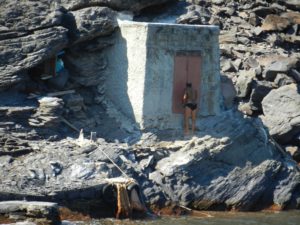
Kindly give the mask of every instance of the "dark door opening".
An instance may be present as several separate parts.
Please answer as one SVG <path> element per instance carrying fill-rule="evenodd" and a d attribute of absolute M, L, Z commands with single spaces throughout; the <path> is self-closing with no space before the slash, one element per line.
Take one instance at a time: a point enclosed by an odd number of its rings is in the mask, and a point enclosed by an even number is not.
<path fill-rule="evenodd" d="M 175 58 L 174 67 L 173 96 L 173 100 L 172 109 L 173 113 L 181 114 L 184 110 L 183 111 L 182 99 L 184 92 L 185 87 L 187 82 L 192 83 L 193 87 L 194 88 L 198 90 L 198 100 L 200 96 L 200 89 L 199 91 L 200 86 L 201 70 L 201 57 L 198 53 L 198 55 L 193 54 L 189 55 L 188 54 L 184 54 L 182 55 L 176 55 Z"/>

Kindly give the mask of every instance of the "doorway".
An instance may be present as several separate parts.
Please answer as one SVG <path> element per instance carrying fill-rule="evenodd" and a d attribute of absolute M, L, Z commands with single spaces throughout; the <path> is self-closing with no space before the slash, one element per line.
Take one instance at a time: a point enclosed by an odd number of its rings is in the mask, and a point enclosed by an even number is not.
<path fill-rule="evenodd" d="M 183 114 L 184 110 L 182 103 L 182 99 L 186 85 L 186 83 L 192 83 L 193 87 L 197 89 L 198 93 L 198 108 L 199 106 L 200 91 L 201 71 L 201 57 L 200 53 L 180 53 L 175 56 L 174 63 L 174 67 L 173 90 L 173 95 L 172 112 L 178 114 Z"/>

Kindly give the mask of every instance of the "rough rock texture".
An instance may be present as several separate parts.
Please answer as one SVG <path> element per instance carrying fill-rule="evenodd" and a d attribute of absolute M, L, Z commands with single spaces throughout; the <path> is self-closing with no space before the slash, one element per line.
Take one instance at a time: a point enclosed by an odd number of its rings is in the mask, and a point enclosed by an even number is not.
<path fill-rule="evenodd" d="M 264 115 L 262 118 L 265 124 L 269 130 L 270 134 L 281 143 L 286 143 L 291 140 L 294 136 L 300 132 L 300 103 L 299 86 L 293 84 L 281 87 L 276 90 L 273 90 L 263 99 L 262 104 Z"/>
<path fill-rule="evenodd" d="M 270 143 L 266 132 L 260 125 L 259 121 L 255 122 L 251 119 L 244 119 L 240 113 L 228 112 L 218 117 L 212 117 L 204 119 L 198 121 L 197 126 L 201 131 L 197 132 L 194 137 L 187 140 L 180 138 L 179 131 L 162 131 L 157 133 L 131 134 L 128 139 L 134 140 L 131 145 L 127 143 L 109 143 L 100 138 L 95 142 L 90 142 L 86 139 L 67 139 L 60 141 L 29 141 L 28 143 L 35 152 L 12 160 L 2 159 L 1 170 L 0 198 L 4 200 L 9 198 L 50 199 L 57 201 L 77 201 L 83 198 L 88 199 L 103 199 L 102 192 L 107 179 L 123 175 L 112 162 L 116 163 L 127 175 L 137 180 L 139 183 L 147 204 L 153 206 L 165 206 L 171 201 L 197 209 L 224 209 L 251 210 L 259 209 L 275 204 L 283 208 L 296 208 L 300 206 L 294 203 L 294 196 L 299 195 L 299 169 L 289 156 L 282 153 Z"/>
<path fill-rule="evenodd" d="M 73 44 L 75 44 L 79 42 L 91 40 L 95 38 L 95 37 L 104 36 L 112 33 L 115 27 L 117 26 L 115 18 L 115 12 L 108 8 L 100 7 L 91 7 L 72 12 L 74 19 L 76 23 L 76 30 L 72 31 L 72 33 L 76 39 Z"/>
<path fill-rule="evenodd" d="M 162 4 L 167 2 L 171 2 L 176 0 L 152 0 L 154 1 L 142 0 L 113 0 L 109 1 L 103 0 L 62 0 L 61 3 L 64 6 L 68 9 L 73 10 L 90 7 L 95 5 L 106 6 L 118 10 L 123 10 L 138 11 L 142 9 L 153 5 Z"/>
<path fill-rule="evenodd" d="M 43 224 L 56 225 L 61 224 L 60 221 L 59 215 L 58 206 L 56 203 L 46 202 L 38 202 L 16 201 L 2 201 L 4 202 L 0 202 L 0 215 L 5 215 L 10 217 L 11 219 L 16 221 L 21 220 L 25 218 L 37 223 L 38 224 Z"/>
<path fill-rule="evenodd" d="M 231 1 L 219 0 L 205 1 L 199 0 L 175 3 L 175 13 L 168 19 L 165 11 L 168 5 L 159 6 L 164 3 L 176 1 L 116 0 L 111 1 L 97 0 L 25 1 L 5 0 L 0 2 L 0 166 L 0 200 L 24 198 L 62 202 L 84 200 L 96 200 L 105 207 L 100 212 L 113 208 L 110 201 L 106 202 L 102 192 L 107 182 L 106 178 L 117 177 L 122 175 L 111 160 L 119 166 L 126 174 L 139 182 L 146 203 L 151 206 L 165 206 L 171 203 L 177 203 L 197 209 L 222 209 L 255 210 L 277 204 L 281 209 L 300 208 L 300 177 L 299 168 L 289 155 L 271 141 L 267 131 L 281 144 L 292 141 L 297 149 L 300 143 L 299 112 L 299 84 L 289 85 L 292 78 L 296 83 L 300 81 L 299 52 L 299 0 L 277 1 Z M 102 50 L 115 43 L 112 37 L 116 23 L 117 10 L 130 10 L 144 18 L 141 10 L 149 6 L 163 13 L 165 21 L 185 23 L 211 24 L 220 25 L 221 70 L 236 86 L 251 110 L 261 113 L 261 101 L 264 115 L 262 119 L 267 129 L 263 129 L 259 119 L 254 119 L 229 111 L 213 117 L 199 119 L 197 126 L 198 130 L 193 138 L 183 139 L 181 130 L 156 131 L 141 133 L 106 100 L 103 83 L 107 62 Z M 46 96 L 50 92 L 58 92 L 57 87 L 49 82 L 31 74 L 30 70 L 65 49 L 63 60 L 70 77 L 61 89 L 75 91 L 71 94 L 59 96 L 52 101 L 38 102 L 38 98 Z M 97 132 L 98 140 L 92 143 L 86 140 L 77 140 L 77 133 L 72 131 L 80 129 Z M 224 94 L 227 110 L 232 104 L 234 92 L 230 83 L 230 95 Z M 270 14 L 284 19 L 271 20 L 273 30 L 265 29 Z M 245 80 L 241 71 L 251 71 L 250 79 Z M 66 117 L 63 124 L 57 118 L 61 116 Z M 81 208 L 92 208 L 83 203 Z M 161 17 L 154 15 L 157 23 Z"/>
<path fill-rule="evenodd" d="M 0 40 L 0 48 L 1 52 L 0 57 L 0 66 L 1 72 L 0 77 L 7 77 L 12 76 L 11 80 L 15 80 L 16 75 L 24 70 L 28 69 L 37 65 L 57 52 L 65 47 L 68 41 L 67 34 L 67 29 L 60 27 L 54 27 L 36 31 L 33 34 L 26 36 L 10 39 Z M 11 85 L 10 81 L 7 85 Z M 2 86 L 6 85 L 4 83 Z"/>

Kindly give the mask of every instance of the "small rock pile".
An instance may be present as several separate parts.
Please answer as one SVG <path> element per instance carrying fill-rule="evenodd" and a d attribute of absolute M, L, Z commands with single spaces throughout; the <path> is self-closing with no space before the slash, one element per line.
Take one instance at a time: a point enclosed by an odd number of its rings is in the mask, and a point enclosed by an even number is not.
<path fill-rule="evenodd" d="M 43 97 L 38 100 L 39 104 L 39 107 L 36 113 L 29 118 L 29 125 L 30 125 L 34 127 L 53 127 L 57 126 L 60 122 L 60 116 L 62 115 L 63 111 L 63 100 L 59 98 L 55 97 Z"/>

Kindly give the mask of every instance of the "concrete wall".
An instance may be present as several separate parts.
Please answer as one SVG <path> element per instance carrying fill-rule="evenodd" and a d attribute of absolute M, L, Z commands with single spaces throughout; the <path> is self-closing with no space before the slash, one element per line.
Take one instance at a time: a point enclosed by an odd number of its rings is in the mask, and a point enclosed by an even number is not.
<path fill-rule="evenodd" d="M 202 58 L 201 87 L 197 87 L 200 94 L 198 116 L 204 116 L 218 114 L 220 110 L 220 102 L 219 50 L 218 37 L 219 32 L 218 27 L 212 26 L 205 26 L 162 24 L 126 22 L 126 23 L 119 24 L 120 28 L 116 33 L 116 44 L 107 51 L 109 65 L 106 83 L 106 94 L 124 114 L 139 124 L 140 128 L 159 128 L 161 129 L 182 127 L 183 114 L 172 114 L 172 99 L 174 67 L 174 57 L 179 52 L 200 52 Z"/>

